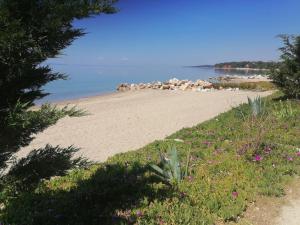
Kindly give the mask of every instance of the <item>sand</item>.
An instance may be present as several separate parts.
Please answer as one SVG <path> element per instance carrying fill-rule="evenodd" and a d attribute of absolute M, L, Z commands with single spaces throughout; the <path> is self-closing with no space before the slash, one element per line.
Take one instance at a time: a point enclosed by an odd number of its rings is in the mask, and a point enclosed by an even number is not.
<path fill-rule="evenodd" d="M 212 118 L 234 106 L 247 101 L 247 97 L 266 96 L 271 92 L 229 91 L 225 91 L 227 90 L 207 92 L 146 90 L 142 91 L 119 93 L 103 96 L 94 97 L 61 103 L 58 105 L 64 105 L 70 103 L 70 105 L 76 105 L 80 108 L 88 111 L 90 115 L 78 118 L 63 118 L 55 125 L 38 134 L 29 146 L 21 150 L 18 154 L 19 158 L 25 155 L 32 149 L 43 147 L 48 143 L 54 146 L 59 145 L 65 147 L 72 145 L 81 148 L 78 154 L 94 161 L 104 161 L 109 157 L 115 154 L 137 149 L 156 140 L 163 139 L 167 136 L 185 127 L 190 127 L 204 121 Z"/>
<path fill-rule="evenodd" d="M 296 177 L 294 182 L 293 183 L 289 185 L 288 189 L 286 191 L 286 195 L 284 198 L 284 204 L 281 205 L 278 210 L 279 210 L 279 214 L 276 219 L 274 224 L 277 225 L 299 225 L 300 223 L 300 194 L 300 178 Z"/>

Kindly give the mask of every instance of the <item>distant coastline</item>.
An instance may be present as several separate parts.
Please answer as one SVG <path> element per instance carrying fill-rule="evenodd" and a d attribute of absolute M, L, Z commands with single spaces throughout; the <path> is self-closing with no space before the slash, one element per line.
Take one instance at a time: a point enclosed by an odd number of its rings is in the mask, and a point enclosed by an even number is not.
<path fill-rule="evenodd" d="M 280 64 L 279 62 L 267 61 L 269 62 L 259 61 L 234 61 L 232 62 L 227 62 L 219 63 L 212 65 L 201 65 L 191 66 L 189 67 L 208 68 L 213 68 L 219 70 L 234 70 L 253 71 L 267 71 L 273 68 L 275 68 L 279 66 Z"/>

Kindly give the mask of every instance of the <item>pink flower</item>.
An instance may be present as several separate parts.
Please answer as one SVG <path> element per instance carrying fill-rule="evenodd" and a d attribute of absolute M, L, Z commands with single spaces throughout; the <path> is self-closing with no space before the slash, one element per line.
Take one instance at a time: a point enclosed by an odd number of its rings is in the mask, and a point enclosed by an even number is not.
<path fill-rule="evenodd" d="M 238 192 L 234 191 L 233 193 L 232 191 L 232 196 L 235 200 L 238 196 Z"/>
<path fill-rule="evenodd" d="M 212 145 L 212 142 L 208 141 L 204 141 L 203 144 L 208 146 L 208 147 Z"/>
<path fill-rule="evenodd" d="M 136 213 L 137 217 L 139 217 L 143 216 L 143 214 L 139 209 Z"/>
<path fill-rule="evenodd" d="M 300 151 L 299 151 L 295 154 L 298 156 L 300 156 Z"/>
<path fill-rule="evenodd" d="M 193 181 L 193 177 L 192 176 L 188 176 L 187 178 L 189 182 L 192 182 Z"/>
<path fill-rule="evenodd" d="M 293 161 L 293 157 L 287 157 L 288 162 L 289 161 Z"/>
<path fill-rule="evenodd" d="M 254 161 L 258 162 L 262 160 L 262 157 L 259 155 L 257 155 L 254 157 Z"/>

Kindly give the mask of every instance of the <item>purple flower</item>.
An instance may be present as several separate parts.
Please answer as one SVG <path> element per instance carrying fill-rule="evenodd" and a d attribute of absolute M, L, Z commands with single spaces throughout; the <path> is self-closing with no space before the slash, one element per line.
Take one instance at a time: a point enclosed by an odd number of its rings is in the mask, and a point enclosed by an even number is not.
<path fill-rule="evenodd" d="M 143 214 L 139 209 L 136 213 L 136 216 L 139 217 L 143 216 Z"/>
<path fill-rule="evenodd" d="M 271 147 L 267 146 L 264 148 L 264 152 L 267 154 L 270 154 L 272 150 Z"/>
<path fill-rule="evenodd" d="M 208 141 L 204 141 L 203 144 L 209 146 L 207 147 L 211 146 L 212 142 Z"/>
<path fill-rule="evenodd" d="M 234 191 L 233 193 L 232 191 L 232 196 L 235 200 L 238 196 L 238 192 Z"/>
<path fill-rule="evenodd" d="M 262 157 L 259 155 L 257 155 L 254 157 L 254 161 L 258 162 L 262 160 Z"/>
<path fill-rule="evenodd" d="M 293 157 L 289 157 L 291 156 L 287 157 L 288 162 L 289 161 L 293 161 Z"/>
<path fill-rule="evenodd" d="M 300 156 L 300 151 L 299 151 L 295 154 L 298 156 Z"/>

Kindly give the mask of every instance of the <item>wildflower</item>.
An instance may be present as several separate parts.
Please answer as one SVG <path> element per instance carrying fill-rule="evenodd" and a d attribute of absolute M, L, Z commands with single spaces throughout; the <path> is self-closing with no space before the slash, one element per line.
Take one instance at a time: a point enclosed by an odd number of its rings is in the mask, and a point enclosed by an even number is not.
<path fill-rule="evenodd" d="M 262 157 L 259 155 L 257 155 L 254 157 L 254 161 L 258 162 L 262 160 Z"/>
<path fill-rule="evenodd" d="M 208 141 L 204 141 L 203 144 L 209 146 L 207 147 L 211 146 L 212 142 Z"/>
<path fill-rule="evenodd" d="M 295 154 L 298 156 L 300 156 L 300 151 L 299 151 Z"/>
<path fill-rule="evenodd" d="M 264 152 L 267 154 L 270 154 L 272 150 L 271 147 L 267 146 L 264 148 Z"/>
<path fill-rule="evenodd" d="M 191 176 L 189 176 L 187 177 L 189 182 L 192 182 L 193 181 L 193 177 Z"/>
<path fill-rule="evenodd" d="M 139 209 L 136 213 L 136 216 L 139 217 L 143 216 L 143 214 Z"/>
<path fill-rule="evenodd" d="M 221 153 L 222 151 L 223 150 L 219 148 L 214 151 L 214 155 L 217 155 Z"/>
<path fill-rule="evenodd" d="M 287 157 L 288 162 L 289 161 L 293 161 L 293 157 Z"/>
<path fill-rule="evenodd" d="M 238 196 L 238 192 L 234 191 L 233 193 L 232 191 L 232 196 L 235 200 Z"/>

